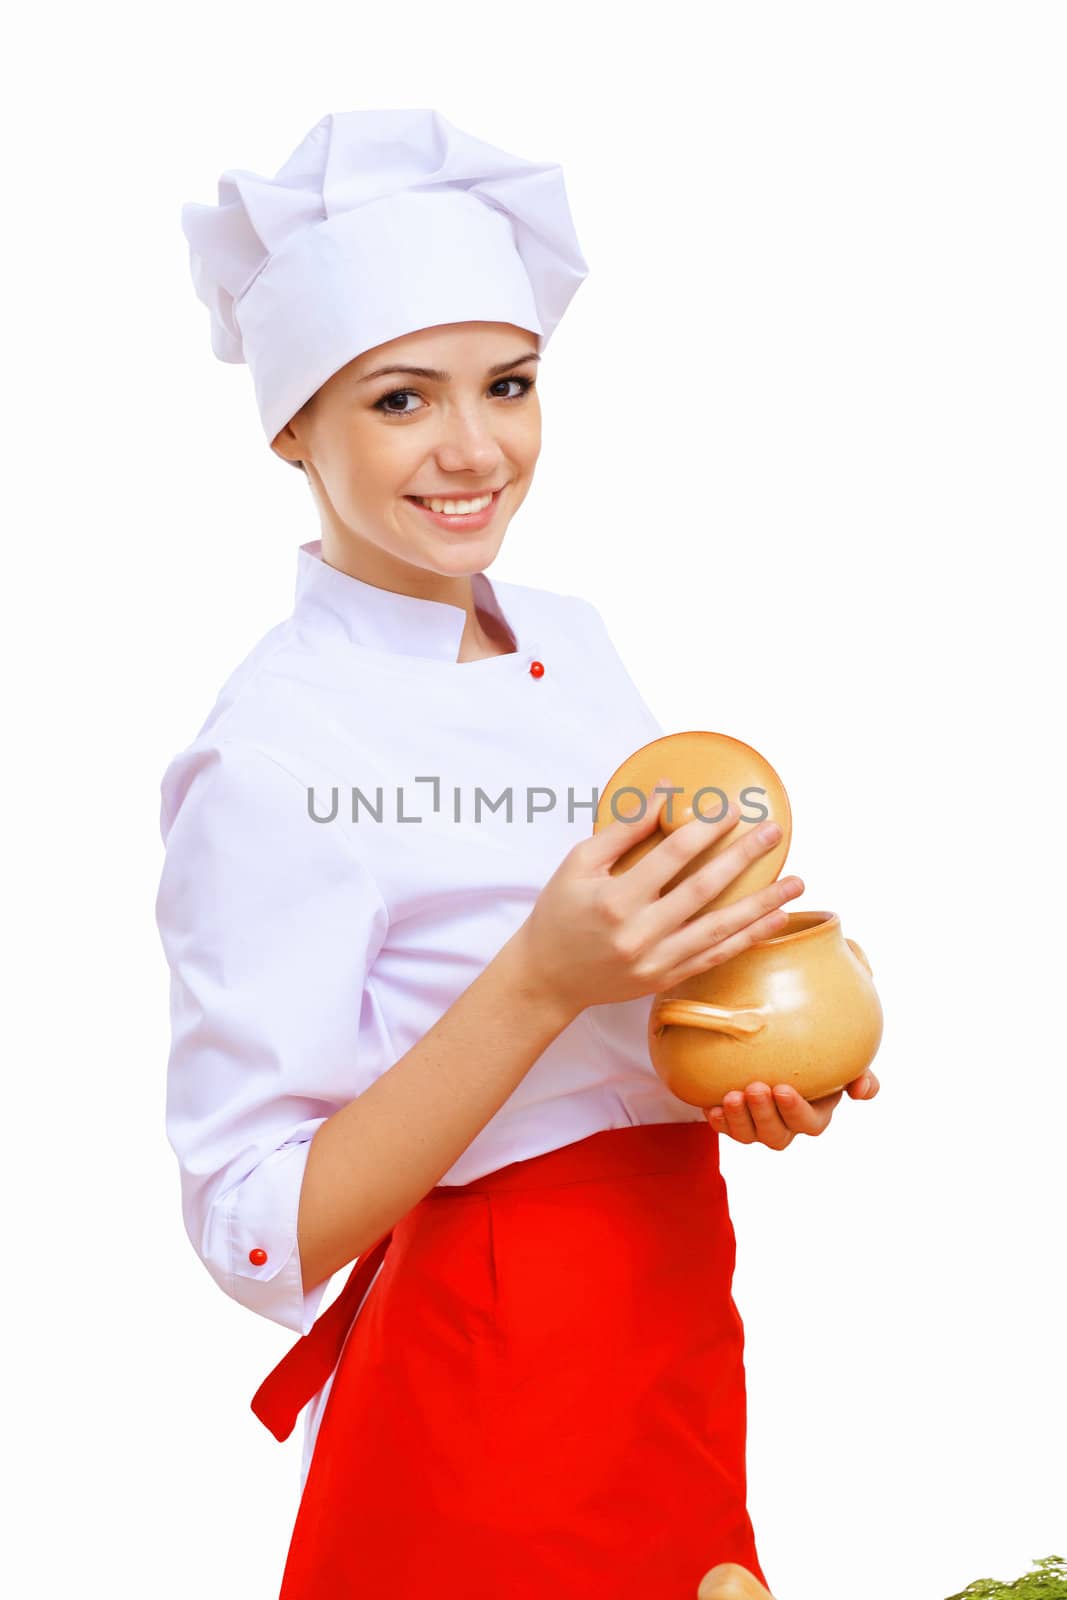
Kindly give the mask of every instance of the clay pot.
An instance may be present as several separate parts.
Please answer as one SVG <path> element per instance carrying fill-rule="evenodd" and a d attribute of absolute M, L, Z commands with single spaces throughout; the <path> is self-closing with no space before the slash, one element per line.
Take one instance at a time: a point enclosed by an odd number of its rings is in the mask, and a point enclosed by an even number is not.
<path fill-rule="evenodd" d="M 774 1600 L 767 1589 L 746 1569 L 735 1563 L 722 1563 L 709 1571 L 702 1580 L 695 1600 Z"/>
<path fill-rule="evenodd" d="M 788 927 L 704 973 L 697 974 L 657 996 L 649 1014 L 648 1043 L 652 1065 L 668 1087 L 680 1100 L 704 1108 L 721 1105 L 726 1094 L 755 1082 L 790 1084 L 807 1100 L 838 1090 L 862 1074 L 877 1052 L 883 1029 L 882 1010 L 866 956 L 854 940 L 844 938 L 837 915 L 828 911 L 788 912 Z"/>

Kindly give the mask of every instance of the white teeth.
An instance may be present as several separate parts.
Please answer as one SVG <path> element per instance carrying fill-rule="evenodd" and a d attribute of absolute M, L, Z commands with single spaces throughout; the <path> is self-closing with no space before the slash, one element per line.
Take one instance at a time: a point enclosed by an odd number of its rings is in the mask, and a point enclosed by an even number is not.
<path fill-rule="evenodd" d="M 423 497 L 414 496 L 419 502 L 435 512 L 451 515 L 462 514 L 469 514 L 486 508 L 492 502 L 493 494 L 487 494 L 477 499 L 461 500 L 427 499 Z"/>

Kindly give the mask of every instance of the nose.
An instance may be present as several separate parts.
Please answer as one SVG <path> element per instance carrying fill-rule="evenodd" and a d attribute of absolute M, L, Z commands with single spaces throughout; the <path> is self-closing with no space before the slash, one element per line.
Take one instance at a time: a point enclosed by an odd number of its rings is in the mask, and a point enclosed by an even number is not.
<path fill-rule="evenodd" d="M 483 476 L 493 471 L 501 460 L 502 452 L 494 432 L 491 420 L 479 406 L 468 407 L 454 406 L 442 424 L 442 434 L 435 453 L 442 472 L 455 473 L 464 471 Z"/>

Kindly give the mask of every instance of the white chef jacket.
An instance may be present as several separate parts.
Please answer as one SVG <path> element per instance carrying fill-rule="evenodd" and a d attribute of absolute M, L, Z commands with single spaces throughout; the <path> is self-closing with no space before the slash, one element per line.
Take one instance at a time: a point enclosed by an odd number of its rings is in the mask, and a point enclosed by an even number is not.
<path fill-rule="evenodd" d="M 314 1323 L 327 1282 L 303 1292 L 296 1228 L 301 1184 L 310 1141 L 318 1127 L 401 1058 L 471 983 L 522 922 L 563 856 L 591 831 L 598 796 L 624 757 L 664 733 L 628 675 L 594 606 L 582 598 L 474 575 L 474 600 L 511 632 L 515 653 L 458 663 L 465 612 L 451 604 L 383 590 L 325 564 L 318 539 L 298 548 L 294 610 L 259 641 L 228 678 L 197 736 L 169 763 L 162 779 L 160 823 L 165 852 L 155 914 L 171 976 L 166 1132 L 179 1161 L 184 1222 L 193 1246 L 220 1288 L 250 1309 L 302 1334 Z M 668 1091 L 649 1063 L 646 1031 L 652 996 L 585 1008 L 545 1049 L 507 1100 L 440 1181 L 455 1185 L 609 1128 L 703 1117 Z M 306 1419 L 305 1473 L 328 1384 Z"/>

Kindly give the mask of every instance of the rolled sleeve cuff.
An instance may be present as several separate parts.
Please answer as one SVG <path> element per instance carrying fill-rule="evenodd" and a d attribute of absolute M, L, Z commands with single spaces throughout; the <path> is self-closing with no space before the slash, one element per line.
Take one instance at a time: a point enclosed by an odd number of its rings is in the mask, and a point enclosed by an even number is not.
<path fill-rule="evenodd" d="M 310 1132 L 305 1139 L 286 1145 L 264 1158 L 256 1168 L 224 1201 L 230 1295 L 250 1309 L 301 1335 L 308 1333 L 315 1320 L 330 1279 L 313 1286 L 306 1294 L 303 1289 L 297 1229 L 300 1193 L 311 1137 Z"/>

